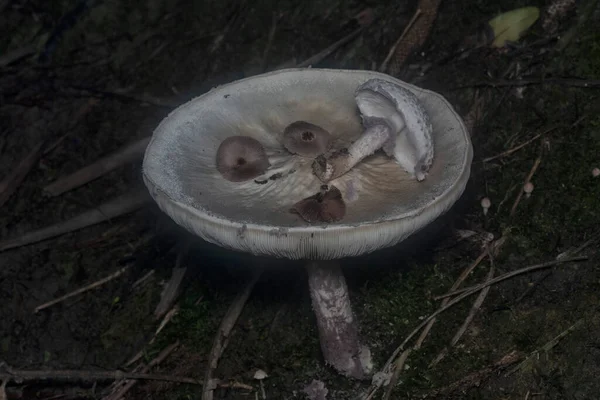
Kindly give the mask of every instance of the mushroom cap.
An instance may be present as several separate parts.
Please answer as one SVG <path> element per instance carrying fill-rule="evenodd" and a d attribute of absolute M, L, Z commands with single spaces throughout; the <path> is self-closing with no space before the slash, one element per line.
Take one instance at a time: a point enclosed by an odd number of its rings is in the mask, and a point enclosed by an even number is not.
<path fill-rule="evenodd" d="M 295 259 L 327 260 L 360 255 L 397 244 L 427 225 L 450 208 L 462 194 L 468 181 L 473 154 L 469 133 L 461 118 L 443 96 L 374 71 L 341 70 L 308 68 L 280 70 L 240 80 L 215 88 L 172 111 L 157 127 L 147 148 L 143 164 L 143 177 L 151 195 L 162 210 L 178 224 L 207 241 L 226 248 L 258 255 Z M 436 157 L 425 181 L 417 182 L 392 159 L 380 152 L 366 158 L 350 171 L 329 183 L 340 190 L 345 204 L 345 215 L 340 221 L 329 223 L 308 223 L 289 210 L 294 204 L 317 193 L 322 184 L 312 172 L 312 159 L 290 154 L 282 144 L 284 128 L 297 120 L 306 121 L 321 127 L 331 134 L 331 148 L 345 148 L 364 131 L 354 95 L 359 86 L 373 78 L 387 80 L 408 89 L 420 99 L 430 118 Z M 271 165 L 262 178 L 241 182 L 232 182 L 223 178 L 216 168 L 216 153 L 221 143 L 229 136 L 250 136 L 262 143 Z"/>
<path fill-rule="evenodd" d="M 304 121 L 296 121 L 284 128 L 282 143 L 285 148 L 292 153 L 307 157 L 315 157 L 325 152 L 328 148 L 330 144 L 330 134 L 322 128 L 314 124 Z"/>

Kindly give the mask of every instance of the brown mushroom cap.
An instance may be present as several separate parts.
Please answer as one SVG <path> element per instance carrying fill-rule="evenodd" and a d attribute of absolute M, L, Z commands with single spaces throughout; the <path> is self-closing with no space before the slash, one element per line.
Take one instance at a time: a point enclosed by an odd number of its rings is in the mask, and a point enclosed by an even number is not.
<path fill-rule="evenodd" d="M 323 153 L 328 149 L 331 139 L 331 134 L 324 129 L 314 124 L 304 121 L 296 121 L 286 127 L 283 136 L 283 146 L 291 153 L 306 157 L 315 157 Z"/>
<path fill-rule="evenodd" d="M 328 222 L 326 223 L 336 222 L 342 219 L 346 211 L 346 205 L 338 188 L 334 186 L 323 185 L 321 192 L 299 201 L 292 207 L 291 212 L 298 214 L 301 218 L 307 222 Z"/>
<path fill-rule="evenodd" d="M 217 169 L 225 179 L 234 182 L 243 182 L 254 178 L 265 172 L 270 165 L 266 154 L 264 148 L 258 140 L 247 136 L 231 136 L 222 141 L 217 151 L 216 158 L 216 163 Z"/>

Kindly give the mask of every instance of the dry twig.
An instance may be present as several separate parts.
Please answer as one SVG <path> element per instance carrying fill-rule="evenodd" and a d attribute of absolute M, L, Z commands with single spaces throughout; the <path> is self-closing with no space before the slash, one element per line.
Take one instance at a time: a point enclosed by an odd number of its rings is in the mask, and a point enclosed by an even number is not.
<path fill-rule="evenodd" d="M 127 163 L 137 160 L 142 157 L 151 138 L 145 138 L 129 144 L 120 149 L 77 171 L 48 185 L 44 188 L 44 192 L 50 196 L 57 196 L 70 190 L 74 189 L 94 180 L 119 167 Z"/>
<path fill-rule="evenodd" d="M 176 341 L 161 351 L 158 356 L 153 359 L 149 364 L 142 367 L 141 369 L 141 373 L 148 373 L 154 366 L 158 365 L 166 359 L 179 345 L 179 341 Z M 138 382 L 135 378 L 131 380 L 125 379 L 127 380 L 121 380 L 121 382 L 115 382 L 115 388 L 122 385 L 121 389 L 106 396 L 103 400 L 119 400 Z"/>
<path fill-rule="evenodd" d="M 34 166 L 41 156 L 45 141 L 41 141 L 40 143 L 36 144 L 32 150 L 29 153 L 15 168 L 4 180 L 0 182 L 0 208 L 4 205 L 16 190 Z"/>
<path fill-rule="evenodd" d="M 133 191 L 103 204 L 91 210 L 85 212 L 73 218 L 42 229 L 27 233 L 19 237 L 0 242 L 0 252 L 6 250 L 31 244 L 85 228 L 134 211 L 143 206 L 149 199 L 147 192 L 140 190 L 133 190 Z"/>
<path fill-rule="evenodd" d="M 536 135 L 532 138 L 521 144 L 501 153 L 494 156 L 488 157 L 483 159 L 482 161 L 485 162 L 489 162 L 496 159 L 509 155 L 517 151 L 531 143 L 536 140 L 544 134 L 541 133 Z"/>
<path fill-rule="evenodd" d="M 208 365 L 205 374 L 204 380 L 205 384 L 202 391 L 202 400 L 213 400 L 214 385 L 212 385 L 213 378 L 213 374 L 217 367 L 220 358 L 228 343 L 229 336 L 233 328 L 243 309 L 245 304 L 251 293 L 254 286 L 263 272 L 263 268 L 256 268 L 255 272 L 244 288 L 233 301 L 229 308 L 220 325 L 217 333 L 214 339 L 212 347 L 208 359 Z"/>
<path fill-rule="evenodd" d="M 405 34 L 395 51 L 388 68 L 387 73 L 393 76 L 397 76 L 406 60 L 414 51 L 422 46 L 429 35 L 436 17 L 441 0 L 419 0 L 417 6 L 420 11 L 419 16 Z"/>
<path fill-rule="evenodd" d="M 395 54 L 398 47 L 401 42 L 405 37 L 407 33 L 412 27 L 422 12 L 420 8 L 417 9 L 413 16 L 409 22 L 406 26 L 401 35 L 393 45 L 390 49 L 386 57 L 379 67 L 379 71 L 386 72 L 390 60 Z"/>
<path fill-rule="evenodd" d="M 481 385 L 482 382 L 489 377 L 499 371 L 504 369 L 518 361 L 520 356 L 518 352 L 512 351 L 493 364 L 478 371 L 471 373 L 455 382 L 443 388 L 433 390 L 425 395 L 425 398 L 432 397 L 438 397 L 441 395 L 448 395 L 451 393 L 459 391 L 464 392 L 470 388 Z"/>
<path fill-rule="evenodd" d="M 455 346 L 463 335 L 470 324 L 481 307 L 491 287 L 489 286 L 483 288 L 473 304 L 469 313 L 465 320 L 452 339 L 449 346 L 444 347 L 429 365 L 430 368 L 434 366 L 442 360 L 446 355 L 450 347 Z M 492 279 L 495 271 L 493 256 L 490 249 L 488 247 L 486 250 L 491 265 L 487 276 L 486 277 L 486 282 Z M 443 300 L 449 299 L 447 298 Z"/>
<path fill-rule="evenodd" d="M 513 277 L 519 275 L 531 272 L 536 270 L 548 268 L 565 263 L 579 261 L 583 261 L 589 258 L 586 256 L 576 256 L 533 265 L 509 272 L 492 279 L 492 280 L 475 285 L 466 288 L 460 289 L 435 297 L 435 299 L 440 299 L 457 295 L 462 293 L 469 292 L 478 291 L 486 287 Z"/>
<path fill-rule="evenodd" d="M 530 182 L 542 161 L 542 157 L 543 147 L 539 155 L 536 159 L 532 167 L 523 184 L 524 185 Z M 518 206 L 523 195 L 523 190 L 519 190 L 519 192 L 511 209 L 509 216 L 512 218 L 514 215 Z"/>
<path fill-rule="evenodd" d="M 112 371 L 78 370 L 28 370 L 14 369 L 6 365 L 0 365 L 0 379 L 9 382 L 11 381 L 17 383 L 52 380 L 53 381 L 80 381 L 89 382 L 113 380 L 113 381 L 125 379 L 154 380 L 166 381 L 191 384 L 196 385 L 202 385 L 204 381 L 186 377 L 182 377 L 160 374 L 136 373 L 130 373 L 118 370 Z"/>
<path fill-rule="evenodd" d="M 100 286 L 110 281 L 115 279 L 125 273 L 130 267 L 123 267 L 112 274 L 106 277 L 84 287 L 78 289 L 56 299 L 43 304 L 39 306 L 34 309 L 34 313 L 38 312 L 53 305 L 57 304 L 67 299 L 72 297 L 83 293 Z"/>
<path fill-rule="evenodd" d="M 425 326 L 433 319 L 446 310 L 459 303 L 464 299 L 480 291 L 486 287 L 511 278 L 518 275 L 560 264 L 569 262 L 587 260 L 589 257 L 574 257 L 557 261 L 553 261 L 524 268 L 504 274 L 483 283 L 437 297 L 442 298 L 458 294 L 458 296 L 449 301 L 446 305 L 441 307 L 420 323 L 402 342 L 394 351 L 385 363 L 381 373 L 386 374 L 393 372 L 392 364 L 398 355 L 406 349 L 406 344 Z M 375 385 L 371 387 L 369 396 L 372 396 L 372 393 L 378 390 L 380 387 Z"/>
<path fill-rule="evenodd" d="M 189 247 L 185 246 L 179 252 L 177 258 L 175 267 L 173 268 L 171 277 L 169 281 L 165 286 L 161 294 L 161 299 L 155 309 L 154 314 L 156 318 L 159 318 L 165 314 L 168 310 L 172 308 L 177 298 L 181 292 L 184 281 L 183 279 L 188 269 L 188 266 L 184 265 L 184 260 L 187 254 L 188 248 Z"/>
<path fill-rule="evenodd" d="M 337 50 L 357 37 L 364 29 L 361 27 L 326 48 L 302 62 L 296 65 L 297 68 L 309 67 L 322 61 Z"/>
<path fill-rule="evenodd" d="M 528 363 L 532 362 L 533 359 L 538 359 L 540 352 L 548 352 L 560 342 L 566 336 L 574 331 L 582 325 L 585 320 L 584 318 L 581 318 L 572 325 L 543 346 L 539 349 L 537 349 L 528 355 L 523 361 L 513 368 L 506 373 L 506 377 L 512 374 L 521 368 Z"/>

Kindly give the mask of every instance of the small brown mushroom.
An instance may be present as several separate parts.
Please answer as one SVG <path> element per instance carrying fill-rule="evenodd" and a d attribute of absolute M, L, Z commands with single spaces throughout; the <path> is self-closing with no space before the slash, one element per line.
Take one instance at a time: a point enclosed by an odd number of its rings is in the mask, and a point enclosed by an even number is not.
<path fill-rule="evenodd" d="M 311 123 L 303 121 L 296 121 L 285 128 L 283 136 L 283 146 L 291 153 L 306 157 L 315 157 L 324 153 L 329 147 L 331 140 L 331 135 L 324 129 Z"/>
<path fill-rule="evenodd" d="M 297 202 L 290 211 L 297 214 L 307 222 L 325 222 L 329 223 L 341 220 L 345 216 L 346 206 L 339 189 L 334 186 L 322 185 L 320 192 Z"/>
<path fill-rule="evenodd" d="M 253 138 L 246 136 L 232 136 L 225 139 L 220 145 L 217 151 L 216 158 L 216 163 L 217 169 L 225 179 L 234 182 L 243 182 L 254 178 L 262 174 L 269 168 L 270 164 L 264 149 L 260 142 Z"/>

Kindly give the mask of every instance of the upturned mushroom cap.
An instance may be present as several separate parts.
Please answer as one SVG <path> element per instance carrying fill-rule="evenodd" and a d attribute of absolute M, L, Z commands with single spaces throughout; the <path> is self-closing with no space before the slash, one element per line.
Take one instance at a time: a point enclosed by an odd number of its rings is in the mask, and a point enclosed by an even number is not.
<path fill-rule="evenodd" d="M 157 128 L 146 151 L 143 166 L 143 177 L 152 196 L 160 208 L 180 225 L 204 239 L 224 247 L 254 254 L 297 259 L 335 259 L 367 253 L 396 244 L 427 225 L 451 207 L 462 194 L 470 174 L 472 147 L 466 127 L 451 105 L 439 94 L 419 88 L 384 74 L 370 71 L 311 69 L 281 70 L 248 78 L 218 87 L 174 110 Z M 367 157 L 347 173 L 328 184 L 340 190 L 345 209 L 342 218 L 334 222 L 308 222 L 290 210 L 295 204 L 319 193 L 322 184 L 312 171 L 313 159 L 291 154 L 281 144 L 285 128 L 296 121 L 305 121 L 321 127 L 331 135 L 331 148 L 343 150 L 361 135 L 364 130 L 355 98 L 356 89 L 373 78 L 397 84 L 413 93 L 420 101 L 429 116 L 436 156 L 425 180 L 418 182 L 393 159 L 380 152 Z M 233 135 L 255 138 L 263 147 L 270 166 L 262 175 L 243 183 L 226 180 L 216 168 L 216 154 L 222 142 Z"/>
<path fill-rule="evenodd" d="M 373 79 L 364 83 L 357 89 L 356 96 L 357 104 L 362 114 L 363 123 L 366 127 L 384 122 L 392 128 L 392 138 L 384 144 L 383 149 L 388 155 L 394 157 L 399 164 L 409 173 L 413 175 L 419 180 L 423 180 L 433 162 L 434 152 L 432 132 L 433 127 L 428 114 L 415 94 L 408 89 L 383 79 Z"/>

